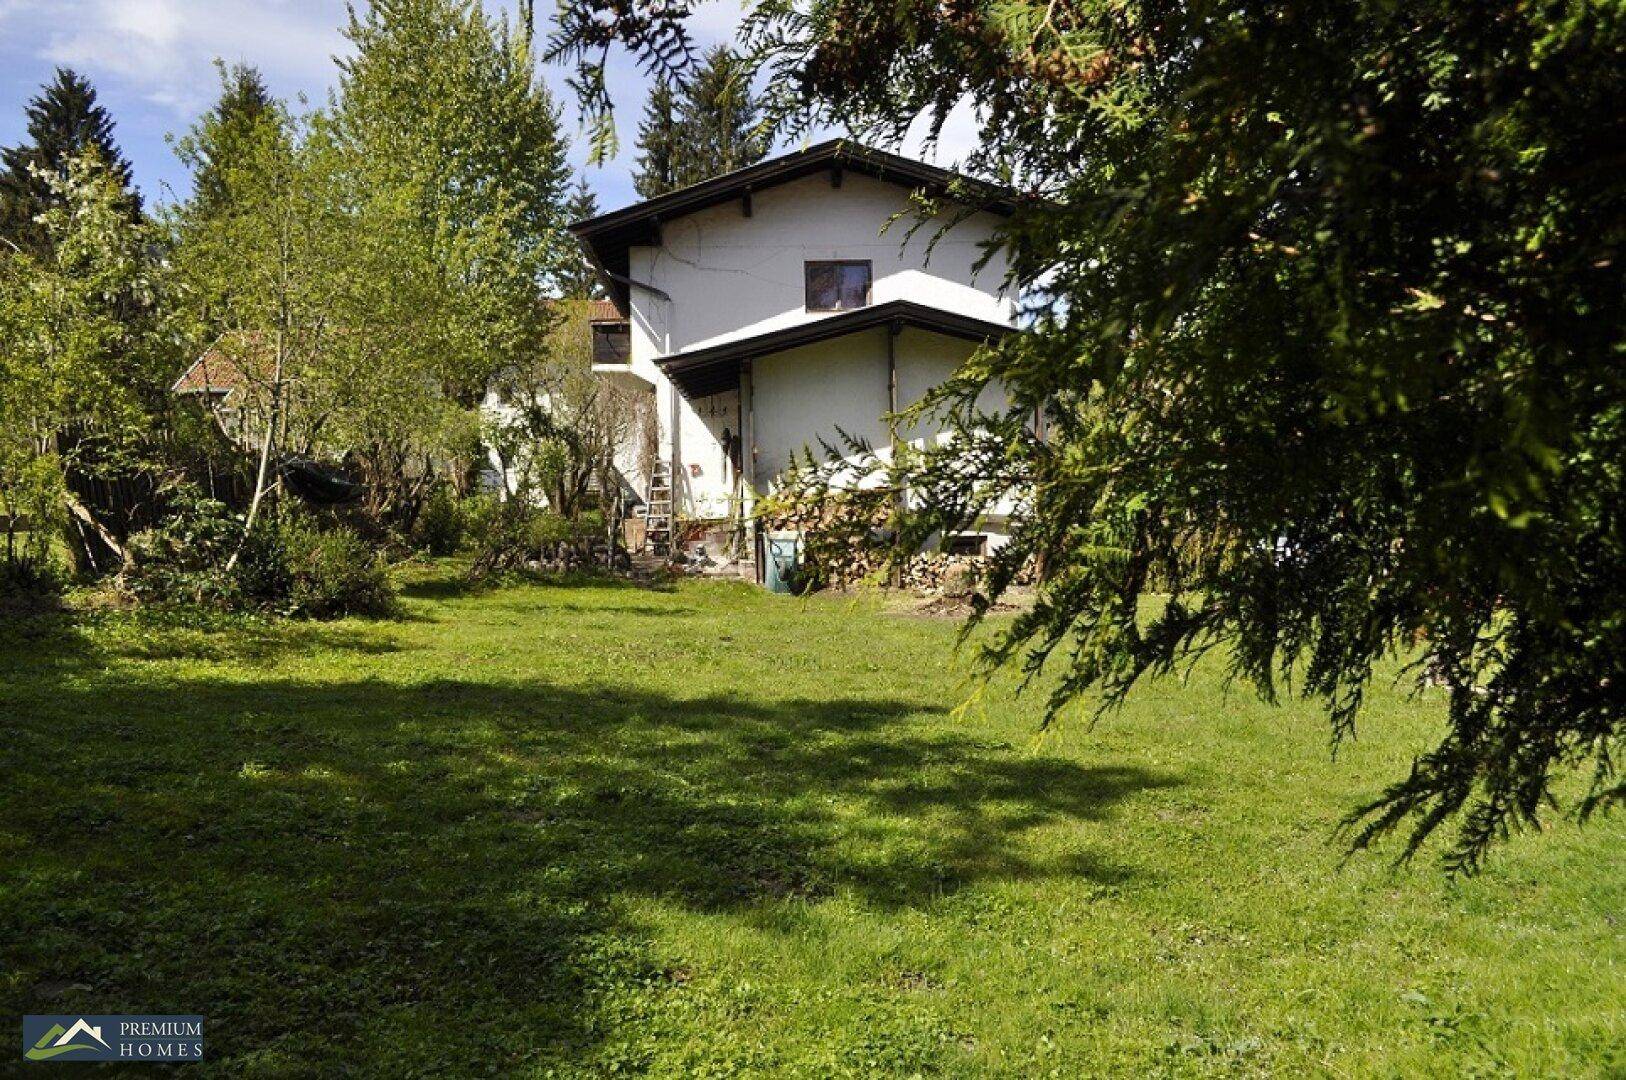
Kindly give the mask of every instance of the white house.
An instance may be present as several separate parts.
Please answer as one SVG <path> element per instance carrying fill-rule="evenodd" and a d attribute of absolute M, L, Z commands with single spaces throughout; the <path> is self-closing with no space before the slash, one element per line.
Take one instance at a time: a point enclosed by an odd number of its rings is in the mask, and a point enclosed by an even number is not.
<path fill-rule="evenodd" d="M 882 449 L 889 441 L 884 416 L 907 407 L 948 376 L 979 344 L 1012 330 L 1015 299 L 1004 292 L 1005 265 L 1000 255 L 976 269 L 1002 216 L 1013 211 L 1011 194 L 916 161 L 843 141 L 832 141 L 775 158 L 572 226 L 609 290 L 613 307 L 596 320 L 596 372 L 656 397 L 659 460 L 650 476 L 628 476 L 639 493 L 664 503 L 667 474 L 676 516 L 718 519 L 747 515 L 755 498 L 767 492 L 795 454 L 837 440 L 837 428 Z M 908 233 L 916 219 L 918 191 L 934 197 L 976 200 L 944 207 L 944 218 Z M 988 531 L 994 544 L 1002 530 L 996 520 Z"/>

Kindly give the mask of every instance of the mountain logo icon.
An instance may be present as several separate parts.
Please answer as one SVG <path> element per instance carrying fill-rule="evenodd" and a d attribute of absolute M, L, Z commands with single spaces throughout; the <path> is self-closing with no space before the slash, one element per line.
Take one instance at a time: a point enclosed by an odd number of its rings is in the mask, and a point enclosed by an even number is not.
<path fill-rule="evenodd" d="M 33 1047 L 25 1051 L 24 1058 L 36 1061 L 47 1060 L 78 1051 L 96 1052 L 100 1043 L 100 1050 L 111 1050 L 110 1046 L 102 1037 L 102 1028 L 89 1023 L 81 1016 L 73 1025 L 65 1029 L 60 1023 L 54 1025 L 42 1035 Z M 80 1042 L 75 1040 L 81 1037 L 95 1042 Z"/>

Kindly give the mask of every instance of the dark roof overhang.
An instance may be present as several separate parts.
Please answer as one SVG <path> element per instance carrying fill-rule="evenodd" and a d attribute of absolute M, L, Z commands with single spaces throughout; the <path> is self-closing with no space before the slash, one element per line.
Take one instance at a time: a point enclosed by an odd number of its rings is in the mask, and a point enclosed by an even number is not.
<path fill-rule="evenodd" d="M 1018 196 L 1010 189 L 840 138 L 786 154 L 570 226 L 623 316 L 628 314 L 630 247 L 659 244 L 660 224 L 726 202 L 747 199 L 752 192 L 826 172 L 836 184 L 844 172 L 858 173 L 938 196 L 948 195 L 961 204 L 1007 217 L 1016 210 Z"/>
<path fill-rule="evenodd" d="M 658 358 L 654 362 L 669 376 L 685 396 L 695 399 L 737 388 L 741 365 L 758 357 L 872 329 L 889 327 L 895 334 L 906 326 L 975 342 L 994 341 L 1015 330 L 1009 326 L 904 300 L 896 300 L 829 316 L 758 335 Z"/>

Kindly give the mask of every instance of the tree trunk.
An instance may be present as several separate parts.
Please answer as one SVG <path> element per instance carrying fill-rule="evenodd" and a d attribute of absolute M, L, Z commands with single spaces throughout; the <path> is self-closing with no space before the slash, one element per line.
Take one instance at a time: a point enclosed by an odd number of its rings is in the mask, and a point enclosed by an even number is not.
<path fill-rule="evenodd" d="M 225 568 L 229 573 L 235 567 L 253 529 L 268 486 L 268 477 L 280 412 L 281 404 L 285 343 L 283 329 L 278 328 L 271 392 L 265 433 L 262 443 L 254 491 L 246 517 L 242 536 Z"/>

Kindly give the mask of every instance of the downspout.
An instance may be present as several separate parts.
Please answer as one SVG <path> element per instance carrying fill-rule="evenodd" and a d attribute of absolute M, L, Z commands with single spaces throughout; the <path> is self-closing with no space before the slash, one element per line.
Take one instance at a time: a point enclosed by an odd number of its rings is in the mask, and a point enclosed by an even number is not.
<path fill-rule="evenodd" d="M 889 428 L 892 476 L 897 476 L 898 439 L 896 415 L 898 411 L 896 341 L 902 330 L 902 321 L 895 320 L 887 327 L 887 357 Z M 893 587 L 902 587 L 902 563 L 895 563 L 891 575 Z M 904 508 L 904 493 L 900 490 L 894 494 L 894 510 L 900 517 Z"/>

